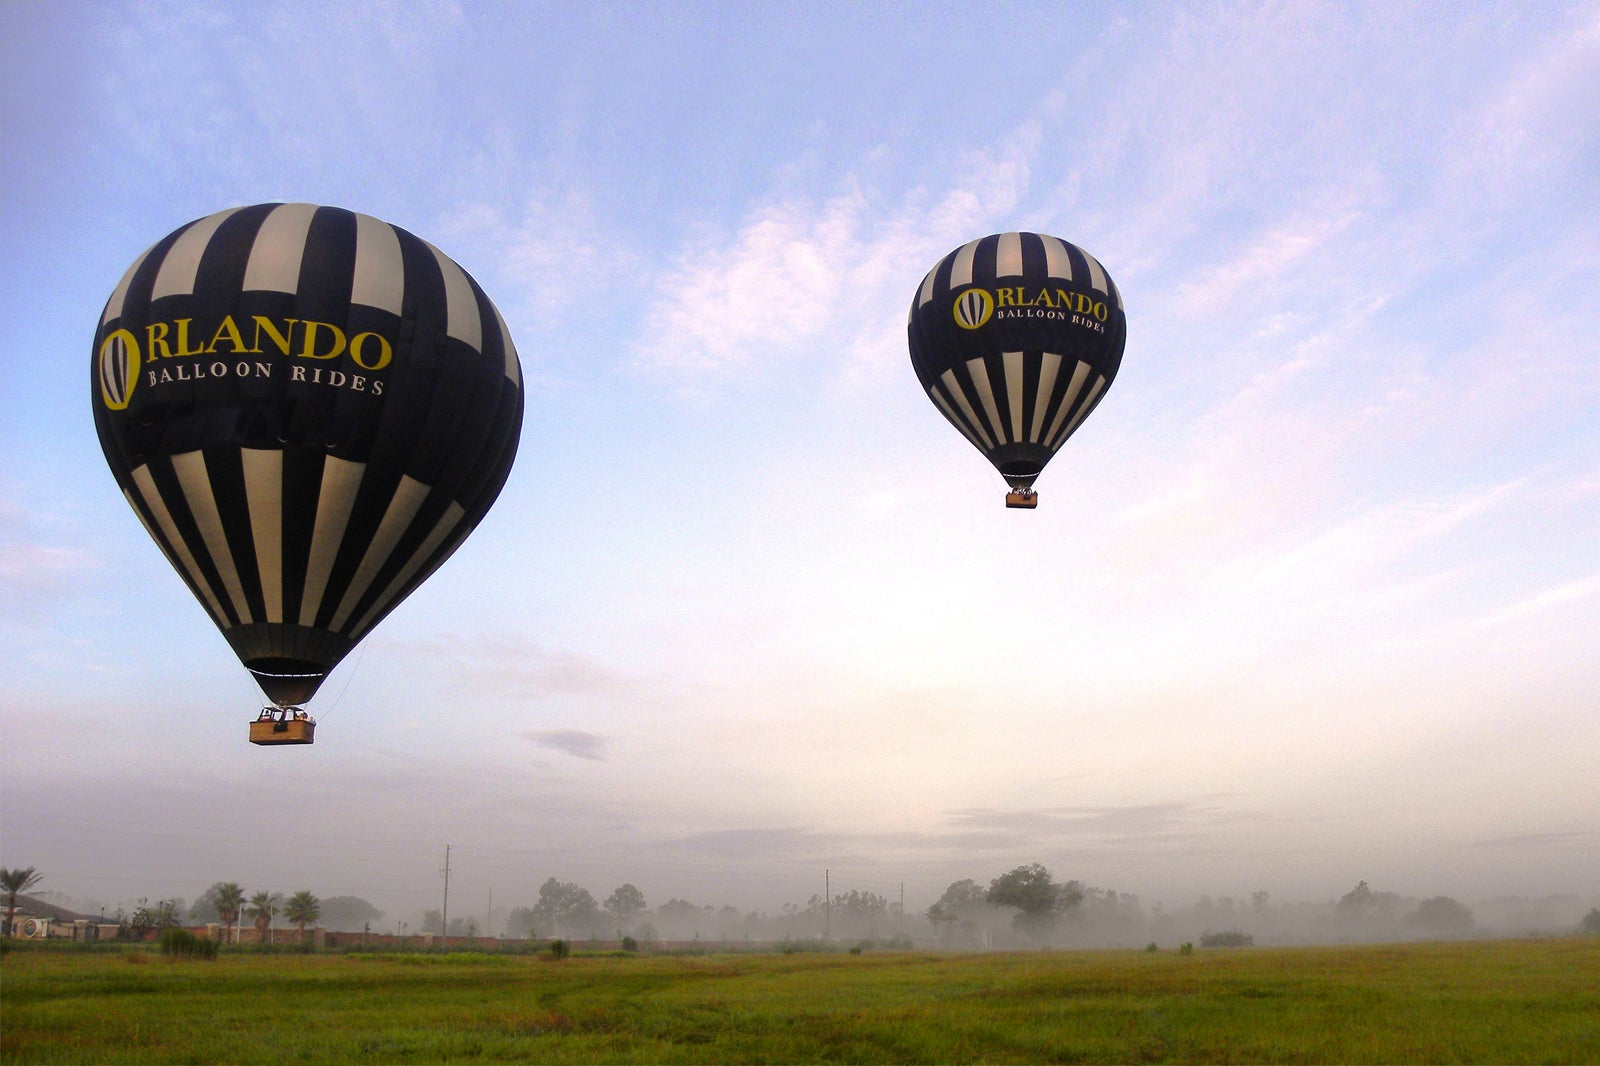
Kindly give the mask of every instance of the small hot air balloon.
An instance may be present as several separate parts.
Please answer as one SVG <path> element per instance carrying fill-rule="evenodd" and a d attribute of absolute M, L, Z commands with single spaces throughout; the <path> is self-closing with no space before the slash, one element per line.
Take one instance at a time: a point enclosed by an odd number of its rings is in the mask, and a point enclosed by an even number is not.
<path fill-rule="evenodd" d="M 1100 262 L 1076 246 L 1053 236 L 1024 232 L 1010 232 L 981 237 L 950 252 L 928 273 L 913 299 L 908 320 L 909 355 L 923 388 L 943 414 L 996 467 L 1010 487 L 1007 507 L 1036 507 L 1033 483 L 1050 459 L 1100 401 L 1116 375 L 1124 348 L 1127 324 L 1119 292 Z"/>
<path fill-rule="evenodd" d="M 189 223 L 155 244 L 128 268 L 106 306 L 92 345 L 91 389 L 96 429 L 109 466 L 129 503 L 272 703 L 250 727 L 255 743 L 311 743 L 314 724 L 301 708 L 345 655 L 462 543 L 498 496 L 515 458 L 523 412 L 520 364 L 505 322 L 481 288 L 461 267 L 422 239 L 372 217 L 337 208 L 294 203 L 232 208 Z"/>

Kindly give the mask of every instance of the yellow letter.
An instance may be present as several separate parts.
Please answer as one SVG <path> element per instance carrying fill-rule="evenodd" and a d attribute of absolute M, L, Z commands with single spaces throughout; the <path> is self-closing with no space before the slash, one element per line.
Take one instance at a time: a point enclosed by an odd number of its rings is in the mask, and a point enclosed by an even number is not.
<path fill-rule="evenodd" d="M 178 349 L 176 356 L 192 356 L 201 354 L 206 350 L 202 347 L 188 350 L 188 327 L 192 319 L 183 318 L 175 320 L 178 330 Z"/>
<path fill-rule="evenodd" d="M 287 334 L 279 333 L 271 321 L 264 316 L 257 315 L 253 317 L 255 322 L 254 347 L 248 350 L 255 353 L 261 353 L 260 337 L 263 327 L 268 333 L 270 338 L 278 348 L 281 354 L 286 355 L 290 354 L 291 337 L 294 325 L 300 320 L 291 318 L 286 320 Z"/>
<path fill-rule="evenodd" d="M 152 323 L 147 326 L 147 346 L 151 358 L 169 358 L 173 356 L 166 339 L 169 328 L 167 323 Z"/>
<path fill-rule="evenodd" d="M 367 331 L 356 335 L 350 339 L 349 347 L 351 358 L 358 366 L 370 371 L 376 371 L 385 368 L 392 360 L 393 351 L 390 342 L 383 336 L 375 332 Z M 362 349 L 367 338 L 374 338 L 380 346 L 376 362 L 370 365 L 364 360 Z"/>
<path fill-rule="evenodd" d="M 307 320 L 304 324 L 304 345 L 300 355 L 303 358 L 321 360 L 333 359 L 344 352 L 346 345 L 346 338 L 339 328 L 330 323 Z M 327 353 L 318 355 L 315 351 L 315 339 L 318 327 L 325 327 L 333 332 L 335 346 Z"/>
<path fill-rule="evenodd" d="M 225 315 L 204 351 L 208 354 L 214 353 L 219 340 L 227 339 L 233 347 L 235 353 L 246 350 L 237 326 L 231 315 Z"/>

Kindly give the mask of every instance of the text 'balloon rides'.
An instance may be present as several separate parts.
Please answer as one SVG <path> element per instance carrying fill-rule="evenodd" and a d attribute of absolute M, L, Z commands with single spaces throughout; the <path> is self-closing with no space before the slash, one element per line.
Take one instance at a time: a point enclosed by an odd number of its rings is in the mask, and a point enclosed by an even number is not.
<path fill-rule="evenodd" d="M 1101 264 L 1081 248 L 1055 237 L 1027 232 L 1010 232 L 981 237 L 950 252 L 928 273 L 913 299 L 908 320 L 909 355 L 923 388 L 945 417 L 995 466 L 1011 488 L 1007 506 L 1032 508 L 1037 501 L 1031 486 L 1044 467 L 1100 401 L 1119 369 L 1126 336 L 1126 319 L 1119 291 Z"/>
<path fill-rule="evenodd" d="M 149 249 L 130 266 L 107 303 L 92 346 L 91 386 L 96 428 L 109 468 L 147 529 L 274 705 L 252 728 L 252 741 L 309 743 L 310 722 L 299 709 L 346 654 L 456 549 L 484 516 L 504 485 L 516 453 L 524 407 L 519 360 L 505 322 L 484 292 L 462 268 L 420 237 L 364 214 L 306 204 L 266 204 L 223 211 L 182 226 Z"/>

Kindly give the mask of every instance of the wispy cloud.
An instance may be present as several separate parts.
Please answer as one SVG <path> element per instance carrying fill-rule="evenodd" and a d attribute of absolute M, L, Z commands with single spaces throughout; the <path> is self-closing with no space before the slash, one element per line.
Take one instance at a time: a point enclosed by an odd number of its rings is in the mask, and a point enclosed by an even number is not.
<path fill-rule="evenodd" d="M 559 751 L 580 759 L 601 762 L 606 760 L 608 739 L 597 734 L 576 730 L 546 730 L 523 733 L 539 747 Z"/>
<path fill-rule="evenodd" d="M 722 372 L 753 363 L 802 355 L 833 361 L 879 350 L 889 323 L 899 335 L 914 286 L 940 255 L 1006 217 L 1026 191 L 1040 133 L 1036 122 L 1026 122 L 994 146 L 964 159 L 950 188 L 932 193 L 914 188 L 889 212 L 858 176 L 847 177 L 836 194 L 820 202 L 789 198 L 754 206 L 733 235 L 703 237 L 681 253 L 656 284 L 635 356 L 642 365 L 684 375 Z"/>
<path fill-rule="evenodd" d="M 633 681 L 592 658 L 578 653 L 548 648 L 513 634 L 467 640 L 436 639 L 409 643 L 403 647 L 410 655 L 443 660 L 458 672 L 464 682 L 482 691 L 513 698 L 590 696 L 621 697 L 633 690 Z"/>

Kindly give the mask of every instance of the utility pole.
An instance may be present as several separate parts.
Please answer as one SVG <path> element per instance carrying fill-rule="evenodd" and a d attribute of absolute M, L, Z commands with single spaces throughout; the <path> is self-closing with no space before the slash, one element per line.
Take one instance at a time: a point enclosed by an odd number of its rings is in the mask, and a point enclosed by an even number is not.
<path fill-rule="evenodd" d="M 445 852 L 444 866 L 442 870 L 444 881 L 444 888 L 441 923 L 441 938 L 448 936 L 448 897 L 450 870 L 450 856 L 451 846 L 447 844 Z"/>
<path fill-rule="evenodd" d="M 831 941 L 831 870 L 825 868 L 825 940 Z"/>

